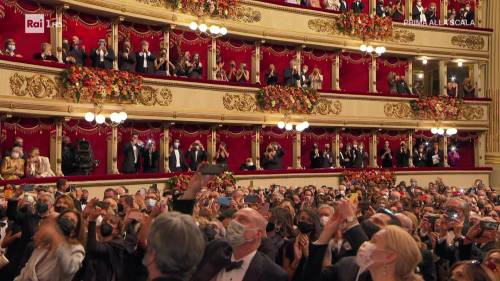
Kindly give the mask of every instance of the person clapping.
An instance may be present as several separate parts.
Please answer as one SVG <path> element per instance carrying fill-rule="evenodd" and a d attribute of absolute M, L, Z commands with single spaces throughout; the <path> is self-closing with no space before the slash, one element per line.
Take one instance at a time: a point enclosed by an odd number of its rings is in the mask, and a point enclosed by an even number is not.
<path fill-rule="evenodd" d="M 283 168 L 282 165 L 282 159 L 284 155 L 284 153 L 282 147 L 277 143 L 273 143 L 269 144 L 265 151 L 263 159 L 261 161 L 261 165 L 263 169 L 268 170 L 279 170 Z"/>
<path fill-rule="evenodd" d="M 115 57 L 114 51 L 111 47 L 107 47 L 107 44 L 105 39 L 99 39 L 98 44 L 98 48 L 93 50 L 92 51 L 90 55 L 92 62 L 92 66 L 95 67 L 105 69 L 111 69 L 113 68 L 113 64 Z"/>

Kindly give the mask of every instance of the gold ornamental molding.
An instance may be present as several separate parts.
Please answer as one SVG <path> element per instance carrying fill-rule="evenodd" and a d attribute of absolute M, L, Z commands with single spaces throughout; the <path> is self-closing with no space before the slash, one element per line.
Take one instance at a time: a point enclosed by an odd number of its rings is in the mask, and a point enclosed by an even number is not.
<path fill-rule="evenodd" d="M 251 23 L 260 22 L 262 18 L 262 16 L 260 12 L 252 8 L 247 6 L 243 7 L 242 8 L 241 6 L 236 9 L 236 13 L 234 19 L 234 20 L 238 22 Z"/>
<path fill-rule="evenodd" d="M 138 102 L 143 105 L 150 106 L 157 104 L 163 106 L 167 106 L 172 103 L 173 97 L 171 90 L 167 88 L 163 88 L 159 89 L 154 87 L 148 86 L 143 86 L 141 94 L 139 97 Z"/>
<path fill-rule="evenodd" d="M 328 115 L 339 115 L 342 111 L 342 103 L 338 100 L 333 101 L 328 99 L 322 98 L 323 99 L 319 99 L 317 104 L 314 109 L 313 114 Z"/>
<path fill-rule="evenodd" d="M 157 7 L 167 7 L 167 0 L 135 0 L 138 2 L 150 5 Z"/>
<path fill-rule="evenodd" d="M 416 115 L 412 109 L 409 103 L 399 102 L 401 103 L 386 103 L 384 106 L 384 113 L 386 117 L 396 119 L 433 119 L 430 117 L 426 116 L 426 114 Z M 478 120 L 482 120 L 485 114 L 484 110 L 481 106 L 463 105 L 461 108 L 456 120 L 464 120 L 469 121 Z"/>
<path fill-rule="evenodd" d="M 232 110 L 234 110 L 242 112 L 249 112 L 256 111 L 257 109 L 257 102 L 255 96 L 250 94 L 232 94 L 226 93 L 223 97 L 223 105 L 226 110 L 234 111 Z"/>
<path fill-rule="evenodd" d="M 9 80 L 10 87 L 13 94 L 17 96 L 23 97 L 25 96 L 39 98 L 53 98 L 58 96 L 60 88 L 54 79 L 48 76 L 39 74 L 29 76 L 24 74 L 14 73 Z"/>
<path fill-rule="evenodd" d="M 395 28 L 393 28 L 393 36 L 392 41 L 403 43 L 409 43 L 415 41 L 416 36 L 415 33 L 414 33 L 407 29 Z"/>
<path fill-rule="evenodd" d="M 308 28 L 311 30 L 321 33 L 334 34 L 338 34 L 338 33 L 333 20 L 319 19 L 310 19 L 308 22 Z"/>
<path fill-rule="evenodd" d="M 483 49 L 485 45 L 485 41 L 483 37 L 482 36 L 472 35 L 456 35 L 451 38 L 451 43 L 456 46 L 473 50 L 478 50 L 476 51 L 483 50 Z"/>

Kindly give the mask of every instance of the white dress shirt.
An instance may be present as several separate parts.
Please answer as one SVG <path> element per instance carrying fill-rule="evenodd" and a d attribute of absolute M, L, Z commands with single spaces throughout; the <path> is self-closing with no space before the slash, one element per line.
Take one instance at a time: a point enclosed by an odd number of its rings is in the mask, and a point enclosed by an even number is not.
<path fill-rule="evenodd" d="M 180 153 L 178 149 L 174 149 L 174 154 L 176 158 L 176 168 L 181 167 L 180 160 Z"/>
<path fill-rule="evenodd" d="M 215 281 L 242 281 L 251 262 L 255 255 L 257 251 L 254 251 L 251 253 L 239 260 L 235 260 L 234 255 L 231 256 L 231 261 L 235 262 L 242 261 L 243 261 L 242 265 L 240 268 L 234 269 L 228 272 L 224 269 L 219 272 L 215 279 Z"/>
<path fill-rule="evenodd" d="M 136 165 L 138 158 L 138 154 L 137 147 L 136 145 L 132 145 L 134 156 L 134 162 Z"/>
<path fill-rule="evenodd" d="M 0 223 L 5 224 L 2 226 L 0 226 L 0 244 L 2 243 L 6 235 L 6 231 L 8 227 L 8 220 L 6 219 L 2 221 L 0 221 Z M 7 250 L 5 249 L 0 247 L 0 255 L 4 253 Z"/>

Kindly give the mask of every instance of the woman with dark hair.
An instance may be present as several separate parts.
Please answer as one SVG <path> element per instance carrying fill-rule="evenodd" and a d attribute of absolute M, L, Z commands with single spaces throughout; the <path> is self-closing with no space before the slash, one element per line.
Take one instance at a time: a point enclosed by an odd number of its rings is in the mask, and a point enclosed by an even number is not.
<path fill-rule="evenodd" d="M 85 254 L 85 250 L 83 246 L 86 242 L 84 237 L 85 231 L 81 216 L 76 210 L 66 210 L 59 215 L 56 220 L 48 220 L 41 224 L 33 238 L 35 249 L 26 264 L 21 271 L 18 277 L 15 278 L 16 281 L 29 281 L 36 280 L 40 281 L 59 280 L 71 280 L 75 274 L 81 267 Z"/>
<path fill-rule="evenodd" d="M 455 263 L 451 269 L 451 275 L 450 280 L 455 281 L 494 281 L 489 276 L 479 261 L 475 260 L 469 260 L 467 261 L 462 261 Z"/>
<path fill-rule="evenodd" d="M 287 272 L 290 280 L 295 281 L 302 280 L 301 272 L 309 255 L 309 245 L 318 239 L 321 230 L 321 226 L 319 213 L 316 209 L 304 208 L 299 213 L 297 220 L 297 235 L 294 240 L 290 242 L 284 253 L 283 266 Z"/>
<path fill-rule="evenodd" d="M 283 254 L 285 249 L 293 238 L 294 236 L 293 221 L 292 216 L 288 210 L 284 208 L 277 207 L 271 210 L 271 215 L 268 222 L 266 229 L 267 239 L 263 240 L 261 245 L 259 251 L 265 252 L 269 257 L 279 265 L 283 265 Z"/>

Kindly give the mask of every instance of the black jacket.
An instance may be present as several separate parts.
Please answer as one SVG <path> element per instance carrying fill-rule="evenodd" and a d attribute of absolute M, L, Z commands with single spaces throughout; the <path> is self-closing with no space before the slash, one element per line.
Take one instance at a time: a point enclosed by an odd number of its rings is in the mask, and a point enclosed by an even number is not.
<path fill-rule="evenodd" d="M 178 150 L 179 154 L 179 159 L 180 167 L 176 167 L 177 159 L 174 151 L 176 150 L 174 149 L 170 152 L 169 157 L 169 168 L 171 172 L 182 172 L 188 169 L 187 168 L 187 167 L 184 155 L 182 152 L 183 151 Z"/>
<path fill-rule="evenodd" d="M 135 70 L 136 56 L 134 53 L 130 53 L 125 57 L 124 53 L 120 53 L 118 60 L 119 69 L 123 71 L 134 72 Z"/>
<path fill-rule="evenodd" d="M 106 54 L 103 57 L 103 61 L 100 61 L 100 57 L 97 53 L 97 49 L 92 50 L 91 54 L 90 55 L 92 63 L 92 66 L 95 67 L 105 69 L 112 69 L 113 67 L 113 62 L 115 58 L 114 50 L 111 48 L 107 48 Z"/>
<path fill-rule="evenodd" d="M 278 84 L 279 77 L 278 76 L 276 72 L 275 71 L 273 75 L 270 75 L 270 73 L 267 73 L 265 77 L 266 79 L 266 85 L 274 85 Z"/>
<path fill-rule="evenodd" d="M 355 157 L 353 165 L 353 167 L 358 168 L 366 168 L 367 164 L 366 161 L 367 163 L 368 156 L 366 150 L 364 150 L 361 152 L 360 150 L 356 150 L 352 152 L 355 153 Z"/>
<path fill-rule="evenodd" d="M 149 152 L 148 150 L 144 150 L 142 155 L 143 161 L 143 172 L 146 173 L 158 173 L 159 171 L 159 157 L 160 159 L 159 151 L 155 151 L 150 153 Z"/>
<path fill-rule="evenodd" d="M 34 55 L 34 59 L 36 60 L 49 61 L 56 62 L 57 64 L 58 60 L 57 57 L 53 55 L 49 55 L 44 57 L 42 57 L 42 53 L 37 53 Z"/>
<path fill-rule="evenodd" d="M 385 148 L 382 148 L 379 153 L 381 161 L 381 164 L 383 168 L 392 168 L 393 164 L 392 163 L 392 158 L 387 155 L 383 158 L 382 158 L 386 151 Z M 391 150 L 390 154 L 392 157 L 392 152 Z"/>
<path fill-rule="evenodd" d="M 318 155 L 315 154 L 314 150 L 310 152 L 310 168 L 312 169 L 316 169 L 321 168 L 322 164 L 322 156 L 318 151 Z"/>
<path fill-rule="evenodd" d="M 355 13 L 362 13 L 365 4 L 362 2 L 353 2 L 351 6 L 351 8 L 354 14 Z"/>
<path fill-rule="evenodd" d="M 413 165 L 416 167 L 425 167 L 427 164 L 427 153 L 425 153 L 425 152 L 421 154 L 417 151 L 414 151 L 413 158 Z"/>
<path fill-rule="evenodd" d="M 333 162 L 333 155 L 331 150 L 323 150 L 322 154 L 321 155 L 321 168 L 328 168 L 333 167 L 334 163 Z"/>
<path fill-rule="evenodd" d="M 76 49 L 72 46 L 71 46 L 69 51 L 68 56 L 71 56 L 75 58 L 75 64 L 80 66 L 85 65 L 85 62 L 87 58 L 87 55 L 85 51 L 80 48 Z"/>
<path fill-rule="evenodd" d="M 427 165 L 431 167 L 443 167 L 444 165 L 444 155 L 442 150 L 438 149 L 438 151 L 436 154 L 435 151 L 432 149 L 428 151 L 427 156 Z M 439 157 L 439 163 L 434 164 L 433 161 L 432 156 L 435 156 L 433 155 L 438 155 Z"/>
<path fill-rule="evenodd" d="M 346 1 L 344 0 L 340 0 L 340 11 L 343 12 L 347 11 L 348 9 L 348 5 Z"/>
<path fill-rule="evenodd" d="M 406 149 L 402 151 L 400 147 L 396 155 L 397 165 L 397 167 L 408 167 L 409 165 L 410 151 L 407 149 Z"/>
<path fill-rule="evenodd" d="M 297 82 L 300 81 L 301 77 L 298 71 L 299 70 L 294 70 L 290 68 L 286 68 L 284 72 L 284 85 L 290 87 L 295 87 L 297 86 Z"/>
<path fill-rule="evenodd" d="M 280 149 L 276 152 L 276 155 L 271 159 L 264 156 L 261 160 L 261 165 L 263 169 L 268 170 L 278 170 L 283 169 L 282 162 L 282 157 L 284 156 L 284 152 Z"/>
<path fill-rule="evenodd" d="M 196 158 L 196 151 L 192 150 L 194 151 L 188 151 L 186 154 L 186 158 L 189 164 L 189 169 L 190 167 L 191 171 L 196 171 L 199 165 L 200 164 L 205 161 L 207 161 L 207 153 L 203 150 L 199 150 Z"/>
<path fill-rule="evenodd" d="M 413 4 L 412 13 L 412 20 L 415 21 L 420 21 L 421 12 L 420 11 L 415 4 L 414 6 Z"/>
<path fill-rule="evenodd" d="M 139 73 L 145 73 L 152 74 L 155 72 L 154 68 L 154 64 L 156 59 L 155 55 L 150 52 L 149 53 L 137 52 L 136 55 L 136 72 Z M 146 67 L 144 67 L 144 57 L 146 57 Z"/>
<path fill-rule="evenodd" d="M 133 147 L 132 143 L 129 140 L 124 146 L 124 159 L 122 167 L 122 172 L 125 173 L 134 173 L 138 172 L 138 170 L 140 163 L 141 152 L 142 148 L 140 146 L 136 145 L 135 145 L 137 149 L 137 159 L 135 159 Z M 137 160 L 136 162 L 133 160 Z"/>
<path fill-rule="evenodd" d="M 385 9 L 383 4 L 381 4 L 377 3 L 376 8 L 376 15 L 380 17 L 383 17 L 385 14 Z"/>

